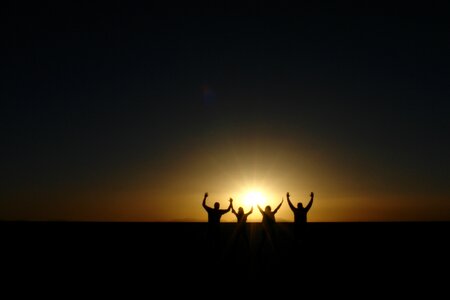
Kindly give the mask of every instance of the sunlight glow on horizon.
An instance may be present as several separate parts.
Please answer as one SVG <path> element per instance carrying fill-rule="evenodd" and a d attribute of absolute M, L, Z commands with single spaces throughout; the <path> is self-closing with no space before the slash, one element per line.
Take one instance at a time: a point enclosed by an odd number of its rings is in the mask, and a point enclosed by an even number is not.
<path fill-rule="evenodd" d="M 244 195 L 243 200 L 244 198 L 243 202 L 245 206 L 254 207 L 258 205 L 263 206 L 267 205 L 266 204 L 266 198 L 262 192 L 258 190 L 250 190 Z"/>

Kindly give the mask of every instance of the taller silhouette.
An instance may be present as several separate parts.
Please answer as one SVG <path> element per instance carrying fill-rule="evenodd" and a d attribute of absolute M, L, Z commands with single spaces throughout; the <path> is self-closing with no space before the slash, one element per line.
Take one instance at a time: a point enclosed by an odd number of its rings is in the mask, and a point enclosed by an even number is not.
<path fill-rule="evenodd" d="M 242 207 L 238 207 L 238 212 L 235 211 L 233 205 L 232 206 L 233 199 L 230 199 L 232 212 L 236 217 L 237 219 L 237 223 L 232 239 L 233 246 L 236 246 L 240 239 L 243 239 L 244 242 L 247 247 L 250 248 L 250 244 L 247 232 L 247 219 L 249 215 L 253 212 L 253 205 L 252 207 L 248 213 L 244 213 L 244 211 Z"/>
<path fill-rule="evenodd" d="M 227 209 L 220 209 L 220 203 L 215 201 L 213 209 L 206 204 L 206 200 L 208 196 L 208 193 L 205 193 L 202 205 L 208 214 L 208 221 L 207 238 L 211 245 L 214 249 L 218 249 L 220 247 L 221 239 L 220 220 L 223 215 L 231 210 L 232 204 L 232 200 L 230 197 L 230 203 Z"/>
<path fill-rule="evenodd" d="M 305 234 L 307 221 L 307 214 L 311 207 L 313 203 L 314 198 L 314 194 L 312 191 L 310 195 L 310 200 L 306 207 L 303 207 L 303 206 L 302 202 L 298 202 L 297 207 L 295 207 L 292 203 L 290 199 L 290 195 L 289 191 L 286 195 L 289 206 L 293 212 L 294 214 L 294 230 L 297 241 L 299 241 L 303 239 Z"/>
<path fill-rule="evenodd" d="M 260 246 L 260 250 L 261 250 L 267 239 L 273 251 L 274 250 L 276 249 L 276 222 L 275 215 L 280 208 L 284 200 L 285 199 L 283 199 L 280 204 L 276 207 L 276 209 L 272 211 L 271 206 L 267 205 L 264 211 L 258 204 L 258 208 L 262 215 L 263 216 L 262 221 L 263 231 L 262 238 Z"/>

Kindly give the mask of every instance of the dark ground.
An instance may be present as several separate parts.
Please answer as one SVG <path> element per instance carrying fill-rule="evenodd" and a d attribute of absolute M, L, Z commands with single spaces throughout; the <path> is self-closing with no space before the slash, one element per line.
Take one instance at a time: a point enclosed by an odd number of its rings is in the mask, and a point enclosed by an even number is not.
<path fill-rule="evenodd" d="M 160 289 L 168 283 L 177 287 L 187 282 L 203 285 L 232 286 L 249 286 L 252 282 L 261 288 L 276 289 L 277 284 L 294 284 L 299 288 L 320 285 L 325 288 L 314 290 L 318 296 L 332 287 L 350 291 L 356 287 L 364 288 L 371 293 L 393 289 L 399 293 L 426 290 L 428 294 L 445 289 L 448 284 L 450 223 L 443 222 L 355 223 L 309 223 L 306 240 L 296 244 L 292 234 L 292 223 L 278 223 L 278 246 L 274 251 L 267 243 L 261 247 L 261 223 L 249 223 L 247 227 L 251 242 L 250 249 L 240 242 L 235 249 L 229 246 L 236 223 L 222 223 L 222 247 L 214 253 L 206 241 L 206 223 L 83 223 L 61 222 L 0 222 L 2 238 L 2 270 L 8 279 L 4 284 L 11 283 L 44 281 L 51 285 L 74 287 L 103 286 L 109 290 L 129 282 L 139 287 Z"/>

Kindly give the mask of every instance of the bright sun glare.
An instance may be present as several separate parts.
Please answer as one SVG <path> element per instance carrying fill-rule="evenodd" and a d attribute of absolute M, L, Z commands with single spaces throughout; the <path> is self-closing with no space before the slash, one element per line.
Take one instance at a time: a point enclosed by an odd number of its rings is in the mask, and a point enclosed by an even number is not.
<path fill-rule="evenodd" d="M 259 191 L 250 191 L 246 193 L 244 197 L 244 205 L 247 206 L 254 206 L 258 205 L 262 206 L 265 205 L 266 200 L 263 194 Z"/>

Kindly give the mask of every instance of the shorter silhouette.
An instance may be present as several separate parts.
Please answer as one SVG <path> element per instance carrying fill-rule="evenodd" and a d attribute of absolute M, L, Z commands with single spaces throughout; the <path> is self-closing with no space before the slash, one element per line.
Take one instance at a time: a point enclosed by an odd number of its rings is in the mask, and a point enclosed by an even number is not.
<path fill-rule="evenodd" d="M 215 201 L 213 209 L 206 204 L 206 200 L 208 196 L 208 193 L 205 193 L 202 205 L 208 214 L 208 221 L 207 238 L 211 245 L 216 250 L 220 248 L 221 239 L 220 220 L 223 215 L 231 210 L 232 204 L 232 200 L 230 197 L 230 203 L 228 209 L 220 209 L 220 203 Z"/>
<path fill-rule="evenodd" d="M 301 241 L 304 237 L 306 232 L 307 218 L 307 214 L 311 207 L 313 203 L 314 198 L 314 194 L 312 191 L 310 195 L 310 200 L 306 207 L 303 207 L 303 204 L 299 201 L 296 208 L 295 206 L 291 203 L 289 191 L 286 195 L 289 206 L 293 212 L 294 214 L 294 231 L 297 241 Z"/>
<path fill-rule="evenodd" d="M 258 204 L 258 208 L 262 215 L 263 216 L 262 221 L 263 230 L 261 243 L 260 246 L 260 252 L 266 241 L 267 240 L 268 241 L 270 246 L 271 246 L 272 250 L 276 250 L 276 222 L 275 215 L 280 208 L 284 200 L 282 200 L 280 204 L 276 207 L 276 209 L 272 211 L 271 206 L 267 205 L 264 211 Z"/>
<path fill-rule="evenodd" d="M 233 235 L 232 238 L 233 247 L 236 247 L 237 243 L 241 240 L 243 240 L 248 249 L 250 248 L 250 244 L 247 232 L 247 219 L 249 215 L 253 212 L 253 205 L 252 207 L 248 213 L 244 213 L 244 211 L 242 207 L 238 207 L 238 212 L 235 211 L 233 205 L 232 206 L 233 199 L 230 199 L 231 206 L 232 212 L 236 217 L 237 219 L 237 224 Z"/>

